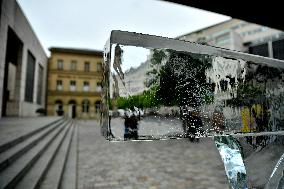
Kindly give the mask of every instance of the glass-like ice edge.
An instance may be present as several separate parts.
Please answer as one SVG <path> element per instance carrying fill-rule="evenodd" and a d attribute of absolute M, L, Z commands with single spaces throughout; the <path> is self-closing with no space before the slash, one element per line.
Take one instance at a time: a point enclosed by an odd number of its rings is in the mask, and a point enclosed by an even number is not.
<path fill-rule="evenodd" d="M 225 170 L 230 188 L 264 188 L 268 189 L 275 188 L 279 189 L 283 187 L 284 181 L 283 161 L 284 153 L 283 139 L 284 131 L 279 127 L 275 127 L 271 131 L 253 132 L 247 131 L 244 133 L 236 130 L 224 131 L 222 134 L 209 132 L 204 135 L 197 136 L 200 138 L 207 137 L 213 138 L 217 148 L 223 161 Z M 111 136 L 111 128 L 109 124 L 109 110 L 107 105 L 110 97 L 110 81 L 107 79 L 110 78 L 111 68 L 112 48 L 116 45 L 137 47 L 141 47 L 149 49 L 168 49 L 176 51 L 201 55 L 208 55 L 216 58 L 215 61 L 222 58 L 230 60 L 238 60 L 251 63 L 255 65 L 266 66 L 279 69 L 283 74 L 284 66 L 284 61 L 245 53 L 191 42 L 144 34 L 122 31 L 112 31 L 110 38 L 105 45 L 104 54 L 104 77 L 102 103 L 101 129 L 102 135 L 112 142 L 119 142 L 123 140 Z M 182 139 L 188 137 L 182 134 L 176 135 L 157 135 L 153 136 L 149 135 L 145 136 L 140 135 L 138 140 L 132 141 L 148 141 L 174 139 Z M 265 157 L 270 153 L 274 154 L 273 163 L 265 161 L 255 165 L 248 157 L 253 153 L 257 157 Z M 250 147 L 258 137 L 266 138 L 265 144 L 257 144 L 249 154 L 243 150 L 243 147 Z M 266 172 L 271 176 L 256 180 L 252 174 L 257 172 Z M 267 163 L 271 163 L 264 170 L 258 171 L 261 167 Z M 267 172 L 267 168 L 270 170 Z"/>
<path fill-rule="evenodd" d="M 276 132 L 270 132 L 252 133 L 237 133 L 233 134 L 229 132 L 227 133 L 222 134 L 218 134 L 203 136 L 198 136 L 198 138 L 214 138 L 215 136 L 219 137 L 224 136 L 231 136 L 235 138 L 249 137 L 268 136 L 272 136 L 270 135 L 277 136 L 284 136 L 284 131 L 278 131 Z M 179 140 L 184 139 L 188 139 L 188 137 L 183 135 L 170 135 L 172 136 L 166 135 L 157 135 L 155 136 L 139 136 L 139 139 L 135 139 L 125 142 L 140 141 L 149 141 L 162 140 L 175 139 Z M 111 137 L 107 139 L 111 142 L 119 142 L 123 140 Z M 284 151 L 283 152 L 284 154 Z"/>
<path fill-rule="evenodd" d="M 131 32 L 114 30 L 112 31 L 109 39 L 106 43 L 104 50 L 104 64 L 105 70 L 110 70 L 111 58 L 113 56 L 111 51 L 112 45 L 116 44 L 128 46 L 148 48 L 149 49 L 169 49 L 182 52 L 186 52 L 203 55 L 210 55 L 210 56 L 227 58 L 233 60 L 242 60 L 246 62 L 250 62 L 257 65 L 273 67 L 279 69 L 284 69 L 284 61 L 245 53 L 206 45 L 199 44 L 194 42 L 183 41 L 169 38 L 157 36 Z M 108 99 L 110 85 L 108 80 L 108 82 L 104 83 L 103 100 L 103 110 L 101 122 L 101 126 L 102 135 L 111 140 L 117 140 L 110 136 L 110 130 L 108 123 L 109 112 L 106 103 Z M 140 140 L 158 140 L 166 138 L 165 136 L 154 136 L 156 137 L 147 136 Z M 168 136 L 168 138 L 183 138 L 183 135 L 177 136 Z M 104 77 L 110 77 L 109 75 Z"/>
<path fill-rule="evenodd" d="M 220 56 L 226 58 L 238 59 L 242 59 L 246 61 L 250 61 L 259 64 L 265 64 L 269 66 L 280 68 L 284 69 L 284 61 L 276 59 L 260 56 L 232 50 L 225 49 L 223 48 L 206 45 L 199 44 L 199 43 L 180 40 L 164 37 L 158 36 L 139 33 L 125 31 L 113 30 L 108 41 L 106 43 L 104 50 L 105 53 L 109 52 L 110 48 L 111 48 L 111 44 L 116 44 L 134 46 L 147 48 L 152 49 L 170 49 L 178 51 L 194 53 L 207 55 Z"/>

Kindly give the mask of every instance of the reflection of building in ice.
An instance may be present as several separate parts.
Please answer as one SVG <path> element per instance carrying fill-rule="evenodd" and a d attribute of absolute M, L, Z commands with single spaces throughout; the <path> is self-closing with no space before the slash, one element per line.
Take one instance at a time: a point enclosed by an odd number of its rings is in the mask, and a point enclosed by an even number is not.
<path fill-rule="evenodd" d="M 280 59 L 284 59 L 284 53 L 282 49 L 284 42 L 284 33 L 281 31 L 259 25 L 251 23 L 236 19 L 230 19 L 230 20 L 211 26 L 180 36 L 176 37 L 177 39 L 195 42 L 204 42 L 210 45 L 224 48 L 246 52 L 253 54 Z"/>
<path fill-rule="evenodd" d="M 208 79 L 211 82 L 215 83 L 215 87 L 214 91 L 216 99 L 221 100 L 231 99 L 231 98 L 236 96 L 236 89 L 238 85 L 238 80 L 244 81 L 246 72 L 245 65 L 245 61 L 241 60 L 236 60 L 220 57 L 214 57 L 212 60 L 212 68 L 208 70 L 207 70 L 206 74 Z"/>
<path fill-rule="evenodd" d="M 147 90 L 147 87 L 145 85 L 145 81 L 147 80 L 147 76 L 146 74 L 148 70 L 149 72 L 150 66 L 150 61 L 146 61 L 136 68 L 131 68 L 124 73 L 125 75 L 124 81 L 125 85 L 124 85 L 122 81 L 118 78 L 118 82 L 119 94 L 120 96 L 125 97 L 129 95 L 134 95 L 142 93 L 145 90 Z"/>

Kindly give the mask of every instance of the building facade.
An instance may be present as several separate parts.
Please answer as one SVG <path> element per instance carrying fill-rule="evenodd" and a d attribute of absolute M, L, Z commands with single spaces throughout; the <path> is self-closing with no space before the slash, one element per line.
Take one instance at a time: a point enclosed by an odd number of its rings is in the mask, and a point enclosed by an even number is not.
<path fill-rule="evenodd" d="M 144 93 L 142 92 L 149 89 L 145 86 L 146 79 L 147 80 L 148 79 L 147 72 L 150 71 L 150 60 L 147 60 L 139 65 L 137 68 L 132 68 L 132 67 L 124 73 L 124 81 L 125 85 L 121 82 L 118 76 L 117 75 L 118 85 L 119 96 L 124 97 L 141 94 Z"/>
<path fill-rule="evenodd" d="M 268 40 L 275 40 L 280 39 L 283 34 L 282 31 L 255 24 L 236 19 L 230 19 L 230 20 L 211 26 L 202 29 L 186 34 L 176 37 L 178 39 L 188 41 L 203 43 L 214 46 L 234 50 L 245 52 L 249 52 L 249 49 L 252 44 L 258 43 L 262 43 Z"/>
<path fill-rule="evenodd" d="M 100 113 L 100 109 L 102 85 L 102 63 L 103 53 L 102 51 L 83 49 L 57 48 L 50 48 L 51 54 L 48 64 L 48 76 L 47 109 L 48 115 L 62 115 L 74 118 L 87 118 L 95 119 L 99 117 Z"/>
<path fill-rule="evenodd" d="M 248 52 L 252 54 L 268 57 L 274 58 L 277 59 L 284 60 L 284 34 L 281 34 L 280 36 L 274 37 L 265 38 L 264 40 L 260 41 L 253 42 L 249 43 L 248 48 Z"/>
<path fill-rule="evenodd" d="M 45 108 L 45 103 L 47 63 L 47 56 L 42 46 L 22 10 L 16 0 L 1 0 L 0 3 L 0 117 L 5 116 L 35 116 L 37 115 L 36 111 L 41 108 Z"/>

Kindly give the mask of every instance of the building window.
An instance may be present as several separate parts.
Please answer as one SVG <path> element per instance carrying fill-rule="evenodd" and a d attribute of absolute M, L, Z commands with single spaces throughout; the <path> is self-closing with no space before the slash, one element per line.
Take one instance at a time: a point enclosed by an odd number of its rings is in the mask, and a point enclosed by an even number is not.
<path fill-rule="evenodd" d="M 89 62 L 85 62 L 84 69 L 85 72 L 89 72 L 90 70 L 90 63 Z"/>
<path fill-rule="evenodd" d="M 273 58 L 277 59 L 284 60 L 284 39 L 276 41 L 275 40 L 272 44 L 273 50 Z"/>
<path fill-rule="evenodd" d="M 253 46 L 249 47 L 249 53 L 252 54 L 258 55 L 266 57 L 269 57 L 268 45 L 266 42 L 265 44 L 257 45 L 258 46 Z"/>
<path fill-rule="evenodd" d="M 25 88 L 25 101 L 29 102 L 33 102 L 33 97 L 34 85 L 34 81 L 35 63 L 35 58 L 28 50 L 27 63 L 26 77 Z"/>
<path fill-rule="evenodd" d="M 61 91 L 63 87 L 63 84 L 62 80 L 57 80 L 56 83 L 56 89 L 59 91 Z"/>
<path fill-rule="evenodd" d="M 100 62 L 98 63 L 97 64 L 97 71 L 102 71 L 102 63 Z"/>
<path fill-rule="evenodd" d="M 234 30 L 236 30 L 240 28 L 240 25 L 238 24 L 234 26 L 231 28 Z"/>
<path fill-rule="evenodd" d="M 216 38 L 216 42 L 218 43 L 227 42 L 228 41 L 230 37 L 229 33 L 226 33 L 221 35 L 217 37 Z"/>
<path fill-rule="evenodd" d="M 89 101 L 88 100 L 84 100 L 82 103 L 82 112 L 84 113 L 88 113 L 89 111 Z"/>
<path fill-rule="evenodd" d="M 89 82 L 88 81 L 84 81 L 83 86 L 83 91 L 89 91 Z"/>
<path fill-rule="evenodd" d="M 71 71 L 75 71 L 77 68 L 77 61 L 76 60 L 72 60 L 71 62 L 70 69 Z"/>
<path fill-rule="evenodd" d="M 70 80 L 70 91 L 76 91 L 76 81 L 72 80 L 71 82 Z"/>
<path fill-rule="evenodd" d="M 63 60 L 59 59 L 61 60 L 57 60 L 57 69 L 59 70 L 63 70 Z"/>
<path fill-rule="evenodd" d="M 43 68 L 40 64 L 39 66 L 38 73 L 38 83 L 37 90 L 38 88 L 37 95 L 37 104 L 41 104 L 42 98 L 42 91 L 43 75 Z"/>
<path fill-rule="evenodd" d="M 102 83 L 101 82 L 97 82 L 96 90 L 97 92 L 101 92 L 102 90 Z"/>

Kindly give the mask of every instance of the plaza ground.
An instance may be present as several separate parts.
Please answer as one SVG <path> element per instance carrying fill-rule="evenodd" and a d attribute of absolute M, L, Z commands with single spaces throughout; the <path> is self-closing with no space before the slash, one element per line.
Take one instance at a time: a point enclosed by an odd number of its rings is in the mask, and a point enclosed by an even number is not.
<path fill-rule="evenodd" d="M 106 140 L 101 136 L 98 122 L 94 121 L 76 121 L 79 128 L 78 170 L 78 189 L 93 189 L 97 188 L 108 189 L 144 189 L 153 189 L 168 188 L 185 189 L 189 188 L 194 189 L 224 189 L 229 188 L 225 174 L 224 167 L 219 154 L 212 139 L 208 138 L 201 139 L 200 143 L 192 143 L 185 139 L 177 140 L 169 140 L 146 142 L 139 141 L 125 142 L 111 142 Z"/>
<path fill-rule="evenodd" d="M 75 120 L 63 119 L 59 117 L 42 117 L 38 118 L 4 118 L 0 119 L 0 164 L 3 169 L 0 172 L 0 188 L 10 185 L 27 188 L 39 182 L 39 188 L 53 188 L 61 182 L 61 188 L 94 189 L 162 189 L 166 188 L 187 189 L 224 189 L 229 188 L 227 182 L 223 164 L 212 138 L 201 138 L 199 143 L 193 143 L 186 139 L 174 139 L 154 141 L 133 141 L 111 142 L 106 140 L 101 134 L 99 123 L 94 120 Z M 122 121 L 113 119 L 113 125 L 120 125 Z M 22 169 L 21 179 L 15 179 L 19 174 Z M 160 127 L 158 123 L 152 123 L 156 128 Z M 27 165 L 34 165 L 27 169 Z M 55 175 L 64 175 L 59 178 Z M 35 159 L 35 155 L 40 158 Z M 175 126 L 177 122 L 173 122 Z M 8 141 L 9 145 L 5 145 Z M 6 164 L 7 161 L 11 163 Z"/>

